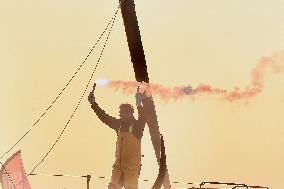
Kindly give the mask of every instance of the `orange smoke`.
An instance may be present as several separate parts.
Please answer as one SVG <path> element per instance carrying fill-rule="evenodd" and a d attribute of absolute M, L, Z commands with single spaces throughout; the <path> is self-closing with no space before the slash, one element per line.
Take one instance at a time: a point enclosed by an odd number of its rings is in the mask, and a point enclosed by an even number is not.
<path fill-rule="evenodd" d="M 250 85 L 241 90 L 237 86 L 232 90 L 223 89 L 219 88 L 215 88 L 208 84 L 199 84 L 196 88 L 192 88 L 189 86 L 179 86 L 172 88 L 168 88 L 158 84 L 149 84 L 130 81 L 109 81 L 104 85 L 112 88 L 116 90 L 120 90 L 127 94 L 132 94 L 136 92 L 138 85 L 143 85 L 146 90 L 154 96 L 159 96 L 162 100 L 166 101 L 171 100 L 178 100 L 184 97 L 189 97 L 194 98 L 199 95 L 203 94 L 214 95 L 219 96 L 228 101 L 234 101 L 244 99 L 246 100 L 255 96 L 260 93 L 263 89 L 264 85 L 264 81 L 265 75 L 270 72 L 275 74 L 284 73 L 284 52 L 280 52 L 273 55 L 273 56 L 261 58 L 257 65 L 252 69 L 251 74 L 251 81 Z"/>

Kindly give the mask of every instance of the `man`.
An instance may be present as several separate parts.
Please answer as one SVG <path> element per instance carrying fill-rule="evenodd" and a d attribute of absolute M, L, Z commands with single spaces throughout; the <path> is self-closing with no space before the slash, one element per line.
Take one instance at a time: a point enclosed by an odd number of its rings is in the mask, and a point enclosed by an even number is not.
<path fill-rule="evenodd" d="M 138 189 L 138 179 L 140 174 L 141 162 L 141 140 L 143 133 L 146 121 L 145 120 L 145 116 L 141 101 L 146 99 L 146 97 L 142 95 L 137 93 L 136 98 L 136 104 L 138 111 L 138 119 L 136 120 L 133 115 L 134 111 L 132 105 L 126 103 L 119 106 L 119 112 L 120 118 L 118 119 L 109 115 L 96 103 L 94 95 L 95 85 L 94 86 L 93 91 L 91 91 L 87 100 L 91 103 L 91 107 L 94 111 L 100 120 L 111 128 L 115 130 L 117 134 L 116 150 L 115 157 L 115 161 L 113 165 L 111 180 L 109 184 L 108 189 L 121 189 L 123 186 L 127 189 Z"/>

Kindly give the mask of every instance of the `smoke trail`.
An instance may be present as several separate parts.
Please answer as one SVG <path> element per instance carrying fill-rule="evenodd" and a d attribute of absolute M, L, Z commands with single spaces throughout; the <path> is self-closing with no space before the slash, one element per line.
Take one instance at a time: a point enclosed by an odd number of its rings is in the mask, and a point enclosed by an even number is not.
<path fill-rule="evenodd" d="M 146 90 L 146 94 L 154 96 L 159 96 L 162 100 L 166 101 L 171 100 L 178 100 L 184 97 L 190 97 L 194 98 L 202 94 L 205 94 L 219 96 L 223 98 L 228 101 L 233 101 L 245 99 L 246 100 L 253 97 L 262 92 L 264 85 L 264 80 L 265 76 L 269 73 L 277 74 L 284 73 L 284 51 L 282 51 L 273 55 L 269 57 L 264 57 L 260 59 L 260 60 L 252 70 L 251 73 L 251 81 L 250 85 L 241 90 L 239 87 L 235 87 L 233 90 L 229 90 L 220 88 L 214 88 L 208 84 L 199 84 L 197 87 L 193 88 L 190 86 L 179 86 L 172 88 L 168 88 L 158 84 L 152 84 L 142 83 L 131 81 L 120 81 L 98 80 L 100 85 L 109 87 L 115 89 L 116 91 L 119 90 L 126 94 L 131 94 L 135 93 L 138 86 L 142 86 L 142 90 Z"/>

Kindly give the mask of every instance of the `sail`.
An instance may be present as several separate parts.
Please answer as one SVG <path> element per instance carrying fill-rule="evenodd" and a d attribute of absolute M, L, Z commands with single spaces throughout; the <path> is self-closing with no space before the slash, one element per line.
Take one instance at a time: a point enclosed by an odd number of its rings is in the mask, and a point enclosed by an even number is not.
<path fill-rule="evenodd" d="M 9 158 L 2 166 L 0 173 L 0 181 L 3 189 L 31 189 L 31 188 L 25 173 L 21 157 L 21 151 L 18 151 Z"/>

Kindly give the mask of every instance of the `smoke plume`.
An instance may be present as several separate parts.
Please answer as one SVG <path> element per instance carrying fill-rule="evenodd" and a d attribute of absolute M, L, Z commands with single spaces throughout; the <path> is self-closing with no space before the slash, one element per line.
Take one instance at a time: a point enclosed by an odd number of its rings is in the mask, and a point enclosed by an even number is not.
<path fill-rule="evenodd" d="M 203 94 L 214 95 L 222 98 L 228 101 L 247 100 L 253 97 L 262 92 L 264 85 L 264 80 L 266 75 L 270 73 L 275 74 L 279 74 L 284 73 L 284 51 L 275 54 L 269 57 L 265 57 L 261 58 L 251 72 L 251 81 L 249 85 L 245 87 L 241 90 L 239 87 L 235 87 L 233 90 L 229 90 L 225 89 L 212 87 L 210 84 L 200 84 L 194 88 L 188 85 L 186 86 L 177 86 L 173 88 L 168 88 L 158 84 L 149 83 L 141 83 L 133 81 L 122 81 L 118 80 L 114 81 L 105 80 L 96 80 L 97 84 L 108 87 L 112 88 L 117 91 L 119 90 L 126 94 L 132 94 L 136 92 L 139 85 L 142 92 L 146 90 L 146 95 L 159 96 L 162 100 L 166 101 L 173 100 L 178 100 L 185 97 L 189 97 L 193 99 Z"/>

